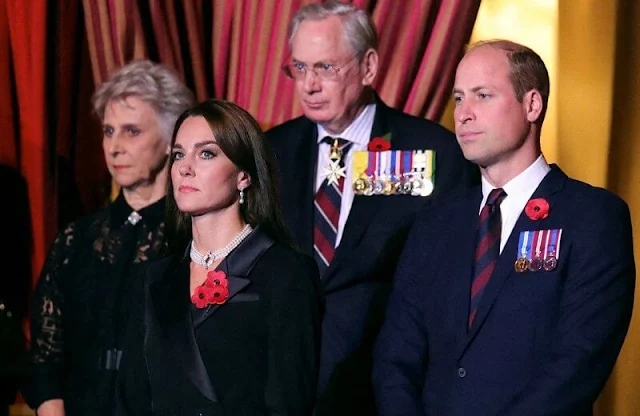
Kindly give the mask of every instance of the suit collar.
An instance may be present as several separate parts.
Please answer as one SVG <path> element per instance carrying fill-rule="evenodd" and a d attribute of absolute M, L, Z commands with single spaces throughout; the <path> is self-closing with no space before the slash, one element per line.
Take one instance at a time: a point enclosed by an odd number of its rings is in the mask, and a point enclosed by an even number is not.
<path fill-rule="evenodd" d="M 546 220 L 533 221 L 523 211 L 520 215 L 498 260 L 497 264 L 480 302 L 475 319 L 467 338 L 464 348 L 465 349 L 478 333 L 491 310 L 499 293 L 507 279 L 515 273 L 513 265 L 517 255 L 518 238 L 521 231 L 545 229 Z M 549 172 L 532 195 L 531 199 L 540 198 L 546 198 L 550 206 L 550 215 L 552 215 L 555 195 L 561 191 L 568 177 L 557 165 L 553 164 Z M 469 287 L 471 277 L 469 272 L 467 282 Z M 467 288 L 467 297 L 470 292 Z"/>
<path fill-rule="evenodd" d="M 224 305 L 211 306 L 199 311 L 192 318 L 189 288 L 189 267 L 190 261 L 187 250 L 185 255 L 166 260 L 156 269 L 165 271 L 163 276 L 150 286 L 150 295 L 157 321 L 165 331 L 169 342 L 173 344 L 178 359 L 189 378 L 205 397 L 214 402 L 218 400 L 208 375 L 197 344 L 194 330 Z M 274 240 L 258 227 L 215 269 L 225 271 L 229 280 L 229 300 L 244 288 L 250 284 L 249 274 L 257 262 L 268 249 L 274 244 Z"/>

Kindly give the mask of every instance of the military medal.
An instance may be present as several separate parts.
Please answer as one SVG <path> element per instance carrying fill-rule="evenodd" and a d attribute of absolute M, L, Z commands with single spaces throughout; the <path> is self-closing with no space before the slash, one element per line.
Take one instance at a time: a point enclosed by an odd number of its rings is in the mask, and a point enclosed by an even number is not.
<path fill-rule="evenodd" d="M 562 233 L 562 229 L 555 229 L 553 230 L 549 230 L 550 237 L 548 246 L 546 247 L 545 254 L 546 252 L 545 258 L 543 262 L 543 267 L 545 271 L 552 271 L 556 269 L 558 261 L 560 246 L 560 241 Z"/>
<path fill-rule="evenodd" d="M 333 184 L 338 185 L 339 183 L 339 179 L 346 177 L 346 167 L 340 165 L 340 161 L 342 157 L 342 149 L 339 148 L 339 143 L 338 139 L 334 139 L 329 155 L 330 161 L 328 165 L 325 169 L 326 178 L 329 185 Z"/>
<path fill-rule="evenodd" d="M 427 196 L 431 195 L 431 192 L 432 194 L 434 188 L 433 184 L 431 180 L 425 177 L 421 178 L 420 195 L 424 197 Z"/>
<path fill-rule="evenodd" d="M 435 152 L 431 150 L 387 150 L 383 151 L 353 152 L 353 172 L 352 187 L 355 195 L 384 195 L 400 195 L 427 196 L 432 194 L 434 187 Z M 330 164 L 327 168 L 327 176 L 332 183 L 337 183 L 340 178 L 346 176 L 346 171 L 338 165 Z M 333 158 L 341 156 L 339 152 L 333 149 L 329 155 Z"/>
<path fill-rule="evenodd" d="M 557 265 L 557 261 L 552 252 L 552 256 L 545 259 L 544 262 L 543 267 L 545 271 L 552 271 L 556 269 Z"/>
<path fill-rule="evenodd" d="M 519 273 L 522 273 L 527 271 L 529 266 L 529 260 L 525 258 L 521 257 L 516 260 L 514 266 L 515 271 Z"/>
<path fill-rule="evenodd" d="M 514 266 L 515 271 L 519 273 L 523 273 L 527 271 L 530 265 L 529 254 L 530 252 L 529 231 L 524 231 L 520 233 L 519 240 L 518 252 L 520 253 L 520 257 L 515 261 Z"/>
<path fill-rule="evenodd" d="M 541 270 L 543 266 L 543 259 L 540 257 L 541 249 L 545 236 L 546 231 L 533 231 L 532 243 L 533 242 L 532 246 L 535 247 L 535 256 L 532 257 L 529 267 L 529 270 L 535 272 Z"/>

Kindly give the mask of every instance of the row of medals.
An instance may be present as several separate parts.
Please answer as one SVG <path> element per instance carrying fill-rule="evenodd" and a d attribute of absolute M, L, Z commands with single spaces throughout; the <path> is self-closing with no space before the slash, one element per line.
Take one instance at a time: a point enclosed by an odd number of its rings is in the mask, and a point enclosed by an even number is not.
<path fill-rule="evenodd" d="M 434 188 L 433 181 L 425 175 L 422 175 L 416 172 L 411 172 L 413 173 L 405 174 L 400 178 L 386 176 L 382 176 L 378 178 L 372 177 L 359 177 L 353 184 L 354 193 L 357 195 L 363 195 L 367 196 L 376 195 L 404 195 L 421 196 L 425 197 L 431 195 Z"/>
<path fill-rule="evenodd" d="M 556 269 L 557 265 L 557 260 L 554 254 L 549 257 L 545 258 L 538 257 L 534 257 L 530 260 L 525 257 L 518 258 L 515 262 L 514 267 L 515 271 L 519 273 L 523 273 L 528 271 L 532 271 L 534 272 L 543 269 L 546 271 L 552 271 Z"/>

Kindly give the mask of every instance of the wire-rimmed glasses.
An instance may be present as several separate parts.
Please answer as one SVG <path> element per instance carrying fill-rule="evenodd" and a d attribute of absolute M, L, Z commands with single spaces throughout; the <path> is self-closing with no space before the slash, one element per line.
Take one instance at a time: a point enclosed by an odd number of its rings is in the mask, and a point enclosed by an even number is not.
<path fill-rule="evenodd" d="M 337 79 L 341 70 L 349 65 L 349 63 L 358 57 L 354 56 L 341 66 L 334 64 L 321 62 L 317 63 L 310 67 L 306 63 L 300 62 L 295 62 L 282 65 L 282 69 L 289 78 L 296 80 L 304 79 L 308 70 L 311 69 L 315 76 L 323 80 L 329 80 L 329 81 Z"/>

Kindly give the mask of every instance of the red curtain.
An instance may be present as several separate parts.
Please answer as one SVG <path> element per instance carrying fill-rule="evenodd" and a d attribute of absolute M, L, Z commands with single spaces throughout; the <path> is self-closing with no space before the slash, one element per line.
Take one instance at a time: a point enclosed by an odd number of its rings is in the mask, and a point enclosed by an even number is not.
<path fill-rule="evenodd" d="M 76 163 L 74 155 L 78 150 L 96 149 L 94 144 L 77 144 L 76 138 L 87 130 L 87 112 L 80 117 L 78 108 L 87 109 L 88 97 L 83 91 L 93 90 L 92 78 L 81 74 L 91 69 L 84 34 L 84 20 L 80 3 L 75 0 L 39 1 L 0 0 L 0 130 L 2 134 L 0 142 L 0 162 L 17 170 L 25 179 L 28 187 L 29 207 L 33 237 L 33 255 L 32 266 L 34 281 L 44 262 L 48 249 L 60 225 L 76 217 L 82 210 L 74 175 L 85 176 L 105 179 L 101 151 L 96 157 L 86 151 L 83 156 L 90 168 L 84 172 L 75 170 L 83 163 Z M 96 189 L 95 180 L 87 189 Z M 99 148 L 99 141 L 93 139 Z"/>
<path fill-rule="evenodd" d="M 109 183 L 100 148 L 99 124 L 90 114 L 90 97 L 96 84 L 104 80 L 112 70 L 135 58 L 149 58 L 175 67 L 200 100 L 210 97 L 229 99 L 246 108 L 267 128 L 302 113 L 294 96 L 294 84 L 281 73 L 280 66 L 289 53 L 286 30 L 288 21 L 298 8 L 314 0 L 113 0 L 22 0 L 0 0 L 0 132 L 0 162 L 15 167 L 27 180 L 33 236 L 33 270 L 36 276 L 41 268 L 50 244 L 60 226 L 83 212 L 95 210 L 108 198 Z M 381 71 L 376 86 L 383 99 L 391 105 L 416 115 L 439 120 L 449 95 L 457 59 L 470 35 L 480 0 L 352 0 L 355 4 L 371 13 L 378 29 L 380 40 Z"/>
<path fill-rule="evenodd" d="M 301 110 L 294 96 L 294 83 L 282 74 L 279 68 L 288 55 L 287 24 L 295 11 L 311 0 L 184 0 L 180 2 L 171 0 L 83 0 L 95 82 L 104 81 L 110 71 L 135 58 L 148 58 L 168 64 L 179 71 L 200 100 L 210 97 L 225 98 L 247 108 L 266 128 L 301 114 Z M 473 27 L 480 0 L 354 0 L 353 4 L 370 12 L 378 29 L 380 41 L 381 72 L 376 86 L 382 98 L 389 104 L 418 116 L 439 120 L 450 94 L 456 64 Z"/>

